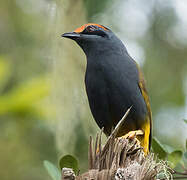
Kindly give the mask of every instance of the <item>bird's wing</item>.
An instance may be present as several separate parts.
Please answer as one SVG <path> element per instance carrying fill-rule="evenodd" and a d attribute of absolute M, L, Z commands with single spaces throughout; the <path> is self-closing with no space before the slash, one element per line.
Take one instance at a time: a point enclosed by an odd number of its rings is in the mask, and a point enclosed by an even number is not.
<path fill-rule="evenodd" d="M 152 131 L 152 116 L 151 107 L 150 105 L 148 93 L 145 86 L 145 82 L 143 74 L 138 66 L 139 65 L 137 65 L 139 73 L 139 82 L 138 84 L 142 95 L 146 104 L 148 112 L 147 116 L 146 120 L 147 118 L 147 122 L 145 123 L 149 123 L 146 126 L 144 131 L 146 131 L 150 131 L 146 133 L 146 132 L 145 133 L 145 136 L 148 136 L 149 134 L 149 150 L 151 145 Z"/>

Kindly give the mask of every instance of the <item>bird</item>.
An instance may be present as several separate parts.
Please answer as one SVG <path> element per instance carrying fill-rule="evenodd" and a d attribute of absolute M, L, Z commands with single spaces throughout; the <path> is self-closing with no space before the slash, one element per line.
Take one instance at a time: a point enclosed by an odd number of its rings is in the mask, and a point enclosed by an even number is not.
<path fill-rule="evenodd" d="M 75 41 L 83 50 L 86 56 L 87 62 L 85 76 L 85 87 L 91 111 L 94 118 L 97 124 L 100 128 L 104 128 L 104 133 L 109 137 L 112 131 L 128 109 L 131 107 L 130 111 L 125 120 L 122 126 L 118 132 L 117 137 L 120 137 L 130 133 L 136 135 L 136 132 L 140 131 L 144 134 L 139 139 L 140 143 L 146 155 L 150 152 L 152 135 L 152 113 L 148 93 L 145 86 L 145 82 L 143 74 L 135 60 L 130 56 L 124 44 L 110 29 L 102 25 L 94 23 L 89 23 L 83 25 L 71 32 L 62 34 L 61 36 Z"/>

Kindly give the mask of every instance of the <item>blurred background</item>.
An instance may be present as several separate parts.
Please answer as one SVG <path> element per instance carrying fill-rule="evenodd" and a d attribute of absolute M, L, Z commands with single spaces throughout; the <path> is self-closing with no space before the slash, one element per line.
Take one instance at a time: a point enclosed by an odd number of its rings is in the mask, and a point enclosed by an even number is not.
<path fill-rule="evenodd" d="M 74 42 L 60 37 L 62 33 L 69 32 L 86 23 L 93 22 L 101 24 L 108 27 L 120 37 L 126 46 L 130 54 L 140 65 L 143 69 L 151 102 L 154 124 L 154 135 L 163 143 L 179 149 L 183 150 L 187 136 L 187 125 L 183 122 L 187 117 L 187 0 L 181 0 L 111 0 L 19 0 L 1 0 L 0 11 L 0 132 L 0 177 L 4 180 L 20 179 L 18 180 L 50 179 L 43 165 L 43 160 L 47 159 L 57 164 L 59 157 L 67 153 L 75 155 L 80 162 L 82 172 L 87 166 L 87 156 L 88 138 L 99 130 L 90 112 L 84 86 L 84 76 L 86 61 L 83 51 Z"/>

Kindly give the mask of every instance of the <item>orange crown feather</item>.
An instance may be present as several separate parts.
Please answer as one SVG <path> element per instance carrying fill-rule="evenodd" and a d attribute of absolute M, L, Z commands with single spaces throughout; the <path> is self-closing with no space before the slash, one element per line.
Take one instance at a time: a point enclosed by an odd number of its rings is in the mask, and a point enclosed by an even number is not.
<path fill-rule="evenodd" d="M 85 24 L 78 28 L 74 30 L 74 32 L 79 33 L 83 32 L 85 28 L 92 25 L 95 26 L 99 27 L 105 30 L 106 31 L 107 31 L 109 30 L 105 27 L 101 25 L 94 23 L 87 23 L 89 24 Z"/>

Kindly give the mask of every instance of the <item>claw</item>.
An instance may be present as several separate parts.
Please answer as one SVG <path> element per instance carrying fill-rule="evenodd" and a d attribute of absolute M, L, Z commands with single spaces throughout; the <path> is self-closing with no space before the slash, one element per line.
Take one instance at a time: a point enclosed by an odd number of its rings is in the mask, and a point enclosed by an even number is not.
<path fill-rule="evenodd" d="M 137 130 L 135 131 L 131 131 L 126 134 L 123 136 L 121 137 L 124 138 L 132 140 L 135 138 L 137 137 L 135 136 L 140 136 L 144 135 L 144 132 L 141 130 Z"/>

